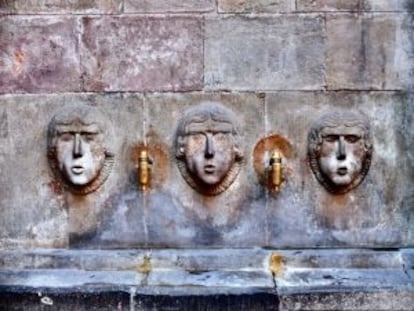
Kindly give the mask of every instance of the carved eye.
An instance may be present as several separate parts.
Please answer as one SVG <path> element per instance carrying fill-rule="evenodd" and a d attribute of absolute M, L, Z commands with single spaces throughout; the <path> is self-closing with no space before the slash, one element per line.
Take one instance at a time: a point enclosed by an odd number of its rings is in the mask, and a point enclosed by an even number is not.
<path fill-rule="evenodd" d="M 205 140 L 205 135 L 202 133 L 192 133 L 187 137 L 189 137 L 189 141 L 193 141 L 191 142 L 198 144 L 202 144 Z"/>
<path fill-rule="evenodd" d="M 345 138 L 346 141 L 350 143 L 356 143 L 360 138 L 359 136 L 355 135 L 346 135 Z"/>
<path fill-rule="evenodd" d="M 334 142 L 338 140 L 338 136 L 336 135 L 326 135 L 325 137 L 324 135 L 324 140 L 328 142 Z"/>
<path fill-rule="evenodd" d="M 68 133 L 63 133 L 59 134 L 59 140 L 66 142 L 69 142 L 73 140 L 73 136 L 72 134 L 67 132 Z"/>
<path fill-rule="evenodd" d="M 87 142 L 91 142 L 95 140 L 96 136 L 96 134 L 92 133 L 83 133 L 82 135 L 83 139 Z"/>
<path fill-rule="evenodd" d="M 226 142 L 228 138 L 228 133 L 219 132 L 214 134 L 214 140 L 217 142 Z"/>

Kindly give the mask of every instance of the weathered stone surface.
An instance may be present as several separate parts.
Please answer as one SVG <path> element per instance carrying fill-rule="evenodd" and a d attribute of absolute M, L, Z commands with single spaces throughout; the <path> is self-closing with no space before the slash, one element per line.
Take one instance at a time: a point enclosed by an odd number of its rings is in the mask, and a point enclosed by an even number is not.
<path fill-rule="evenodd" d="M 82 18 L 83 31 L 82 40 L 81 58 L 85 90 L 93 91 L 181 91 L 196 90 L 202 88 L 202 62 L 203 48 L 201 19 L 190 17 L 172 17 L 168 18 L 156 17 L 135 17 L 88 17 Z"/>
<path fill-rule="evenodd" d="M 412 306 L 414 302 L 412 291 L 385 291 L 381 292 L 359 292 L 337 293 L 317 293 L 282 296 L 280 298 L 280 310 L 286 311 L 307 310 L 387 310 L 391 311 L 398 310 L 412 310 Z"/>
<path fill-rule="evenodd" d="M 48 0 L 28 0 L 24 1 L 8 0 L 2 0 L 0 3 L 0 13 L 16 14 L 35 13 L 112 13 L 116 13 L 121 11 L 122 0 Z"/>
<path fill-rule="evenodd" d="M 360 89 L 387 90 L 391 89 L 408 90 L 413 89 L 414 65 L 414 49 L 412 39 L 414 29 L 412 17 L 408 15 L 378 14 L 374 15 L 333 15 L 327 17 L 327 84 L 329 89 Z"/>
<path fill-rule="evenodd" d="M 324 25 L 323 18 L 319 16 L 283 15 L 274 17 L 258 18 L 245 17 L 211 18 L 206 20 L 205 65 L 205 86 L 209 89 L 262 90 L 322 89 L 324 82 Z"/>
<path fill-rule="evenodd" d="M 175 0 L 171 1 L 156 0 L 158 1 L 150 0 L 125 0 L 124 7 L 124 12 L 129 13 L 137 12 L 141 13 L 170 12 L 209 12 L 215 10 L 215 4 L 213 0 Z"/>
<path fill-rule="evenodd" d="M 331 93 L 309 93 L 282 92 L 267 95 L 267 120 L 269 134 L 277 134 L 293 146 L 291 151 L 284 154 L 286 180 L 279 193 L 271 194 L 267 203 L 270 245 L 276 247 L 339 246 L 396 247 L 413 245 L 412 212 L 412 192 L 414 181 L 411 168 L 412 164 L 407 155 L 408 144 L 412 139 L 412 134 L 407 135 L 406 127 L 407 109 L 411 106 L 412 96 L 403 94 L 382 92 L 368 93 L 335 92 Z M 374 151 L 370 169 L 365 179 L 357 188 L 343 195 L 330 194 L 317 182 L 308 165 L 306 140 L 310 124 L 321 115 L 334 109 L 342 109 L 354 111 L 361 111 L 367 115 L 371 123 Z M 288 105 L 291 110 L 288 116 L 279 112 Z M 266 161 L 263 156 L 263 166 Z"/>
<path fill-rule="evenodd" d="M 125 186 L 135 170 L 129 147 L 137 142 L 142 132 L 141 126 L 143 118 L 142 101 L 139 96 L 131 95 L 68 95 L 4 96 L 0 98 L 4 123 L 4 134 L 1 138 L 0 157 L 0 169 L 3 173 L 0 178 L 0 213 L 1 217 L 0 240 L 0 247 L 50 247 L 67 246 L 69 242 L 75 245 L 80 236 L 89 234 L 95 230 L 98 215 L 102 210 L 108 197 Z M 116 139 L 113 144 L 115 160 L 112 173 L 103 186 L 94 193 L 83 198 L 65 191 L 52 173 L 47 162 L 47 150 L 46 145 L 47 125 L 53 114 L 61 107 L 73 105 L 81 102 L 88 102 L 99 107 L 114 124 L 114 135 Z M 22 127 L 31 131 L 21 131 Z"/>
<path fill-rule="evenodd" d="M 31 93 L 78 91 L 80 74 L 76 19 L 72 18 L 62 17 L 2 17 L 0 23 L 0 93 L 33 92 Z"/>
<path fill-rule="evenodd" d="M 363 0 L 297 0 L 297 10 L 300 11 L 357 11 L 362 9 L 362 4 Z"/>
<path fill-rule="evenodd" d="M 218 0 L 218 9 L 220 13 L 224 13 L 259 12 L 273 13 L 282 12 L 290 12 L 294 11 L 295 7 L 295 2 L 291 0 L 279 0 L 275 1 L 269 0 L 240 0 Z"/>
<path fill-rule="evenodd" d="M 23 290 L 18 290 L 3 292 L 0 296 L 0 311 L 15 311 L 26 310 L 41 311 L 52 308 L 64 311 L 71 311 L 75 310 L 80 311 L 97 311 L 114 310 L 125 311 L 158 310 L 178 310 L 183 311 L 206 310 L 240 310 L 273 311 L 278 310 L 278 298 L 276 294 L 272 293 L 238 294 L 213 294 L 205 295 L 201 293 L 189 294 L 184 294 L 180 296 L 167 294 L 137 295 L 119 290 L 115 289 L 108 292 L 91 292 L 85 293 L 79 292 L 76 288 L 72 290 L 64 293 L 46 291 L 41 293 L 28 293 Z"/>
<path fill-rule="evenodd" d="M 366 10 L 373 11 L 407 11 L 412 12 L 414 9 L 414 3 L 410 0 L 365 0 L 364 5 Z"/>

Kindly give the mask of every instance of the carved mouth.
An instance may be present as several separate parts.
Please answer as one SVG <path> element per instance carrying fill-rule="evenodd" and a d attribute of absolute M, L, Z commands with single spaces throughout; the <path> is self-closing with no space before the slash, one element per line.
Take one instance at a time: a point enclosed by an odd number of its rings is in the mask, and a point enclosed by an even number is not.
<path fill-rule="evenodd" d="M 343 176 L 347 174 L 348 173 L 348 169 L 345 167 L 340 167 L 339 169 L 338 167 L 337 173 L 338 175 L 342 175 Z"/>
<path fill-rule="evenodd" d="M 215 172 L 215 166 L 211 164 L 207 165 L 205 165 L 204 168 L 204 172 L 208 174 L 211 174 Z"/>
<path fill-rule="evenodd" d="M 74 175 L 78 175 L 82 174 L 85 170 L 83 166 L 77 165 L 79 166 L 73 166 L 71 169 L 72 173 L 76 174 Z"/>

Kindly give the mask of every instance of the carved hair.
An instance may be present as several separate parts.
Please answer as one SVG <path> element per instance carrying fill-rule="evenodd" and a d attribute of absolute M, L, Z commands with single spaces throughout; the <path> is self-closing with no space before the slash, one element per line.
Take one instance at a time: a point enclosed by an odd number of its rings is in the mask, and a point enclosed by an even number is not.
<path fill-rule="evenodd" d="M 113 165 L 114 159 L 114 154 L 112 150 L 113 142 L 113 135 L 111 126 L 109 121 L 104 114 L 94 107 L 86 104 L 83 105 L 69 106 L 58 111 L 52 118 L 48 126 L 47 145 L 47 154 L 50 166 L 53 172 L 61 184 L 72 193 L 85 195 L 94 191 L 100 187 L 105 182 L 109 175 Z M 105 158 L 103 167 L 95 178 L 86 185 L 78 186 L 67 182 L 59 168 L 59 165 L 57 159 L 57 152 L 56 148 L 58 136 L 57 127 L 63 125 L 71 125 L 76 124 L 87 126 L 95 123 L 98 126 L 100 133 L 103 137 L 103 143 Z"/>
<path fill-rule="evenodd" d="M 315 176 L 322 185 L 331 193 L 345 193 L 358 186 L 363 181 L 369 170 L 371 162 L 373 150 L 372 140 L 369 122 L 365 114 L 346 111 L 334 111 L 323 115 L 312 124 L 308 136 L 308 157 L 310 166 Z M 363 137 L 365 156 L 362 163 L 362 169 L 359 175 L 349 185 L 342 187 L 334 185 L 322 174 L 318 160 L 320 156 L 321 146 L 323 142 L 323 138 L 321 133 L 323 129 L 328 127 L 332 128 L 339 127 L 337 126 L 356 127 L 361 129 L 363 133 Z"/>
<path fill-rule="evenodd" d="M 233 183 L 241 168 L 244 159 L 244 155 L 241 146 L 241 136 L 240 128 L 235 115 L 231 110 L 216 102 L 204 102 L 196 106 L 192 107 L 185 111 L 178 124 L 175 137 L 175 152 L 178 167 L 183 177 L 191 187 L 202 194 L 211 196 L 220 194 L 224 191 Z M 230 124 L 232 129 L 231 131 L 233 147 L 235 158 L 233 163 L 229 171 L 221 182 L 217 185 L 211 186 L 199 185 L 194 179 L 188 171 L 185 159 L 184 149 L 187 137 L 186 129 L 189 124 L 194 123 L 201 123 L 208 120 L 212 120 L 217 122 Z"/>

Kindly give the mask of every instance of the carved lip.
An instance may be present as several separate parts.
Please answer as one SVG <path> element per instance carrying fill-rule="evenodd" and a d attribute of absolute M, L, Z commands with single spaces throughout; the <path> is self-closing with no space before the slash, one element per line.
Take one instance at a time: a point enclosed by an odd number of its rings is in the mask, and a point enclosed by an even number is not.
<path fill-rule="evenodd" d="M 207 173 L 211 174 L 215 172 L 216 168 L 215 165 L 209 164 L 208 164 L 204 166 L 204 172 Z"/>
<path fill-rule="evenodd" d="M 76 165 L 71 168 L 72 173 L 77 174 L 75 175 L 79 175 L 82 174 L 85 170 L 86 169 L 82 166 L 80 165 Z"/>
<path fill-rule="evenodd" d="M 342 175 L 343 176 L 347 174 L 348 173 L 348 169 L 345 167 L 341 167 L 337 169 L 337 171 L 338 175 Z"/>

